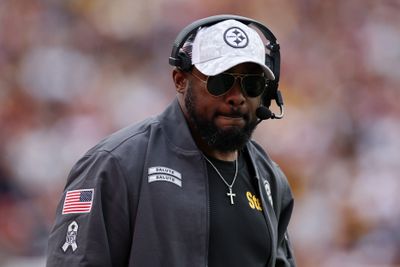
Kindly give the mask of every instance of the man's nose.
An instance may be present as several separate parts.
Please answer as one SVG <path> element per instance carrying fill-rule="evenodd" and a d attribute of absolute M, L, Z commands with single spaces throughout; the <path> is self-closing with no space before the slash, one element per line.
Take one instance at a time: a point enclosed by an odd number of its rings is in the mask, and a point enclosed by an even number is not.
<path fill-rule="evenodd" d="M 244 104 L 246 98 L 241 87 L 240 79 L 236 78 L 234 83 L 232 87 L 227 93 L 225 97 L 229 104 L 233 106 L 239 106 Z"/>

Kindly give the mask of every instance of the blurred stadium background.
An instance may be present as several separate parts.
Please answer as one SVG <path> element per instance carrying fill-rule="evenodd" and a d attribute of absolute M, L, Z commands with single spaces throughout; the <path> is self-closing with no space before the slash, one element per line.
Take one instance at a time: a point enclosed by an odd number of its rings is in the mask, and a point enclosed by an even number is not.
<path fill-rule="evenodd" d="M 331 1 L 309 0 L 252 0 L 242 1 L 220 0 L 112 0 L 0 0 L 0 267 L 44 266 L 47 237 L 54 219 L 55 207 L 60 198 L 68 173 L 73 164 L 85 151 L 114 130 L 162 111 L 175 95 L 167 59 L 175 36 L 187 24 L 198 18 L 223 13 L 233 13 L 254 18 L 268 25 L 281 43 L 282 59 L 281 89 L 286 101 L 286 116 L 284 120 L 262 122 L 254 136 L 283 168 L 290 180 L 296 197 L 295 209 L 290 228 L 299 267 L 389 267 L 400 266 L 400 0 L 343 0 Z"/>

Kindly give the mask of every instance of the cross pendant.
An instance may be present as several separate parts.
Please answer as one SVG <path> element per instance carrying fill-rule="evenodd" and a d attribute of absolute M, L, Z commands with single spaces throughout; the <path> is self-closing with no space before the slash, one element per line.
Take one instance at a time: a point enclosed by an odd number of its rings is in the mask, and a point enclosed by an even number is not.
<path fill-rule="evenodd" d="M 230 197 L 230 202 L 232 206 L 234 204 L 233 197 L 237 196 L 236 195 L 236 194 L 232 192 L 232 188 L 230 186 L 229 189 L 229 193 L 227 193 L 227 196 Z"/>

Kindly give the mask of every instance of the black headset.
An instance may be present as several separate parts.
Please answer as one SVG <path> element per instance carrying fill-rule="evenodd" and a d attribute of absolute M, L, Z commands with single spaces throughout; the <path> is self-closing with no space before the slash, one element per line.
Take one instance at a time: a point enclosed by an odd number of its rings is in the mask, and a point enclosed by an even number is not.
<path fill-rule="evenodd" d="M 271 118 L 279 119 L 283 117 L 283 99 L 278 88 L 280 73 L 280 46 L 277 42 L 276 38 L 272 32 L 265 26 L 261 23 L 255 20 L 241 16 L 224 14 L 225 15 L 216 15 L 197 20 L 185 27 L 177 36 L 174 42 L 169 60 L 169 64 L 177 67 L 183 71 L 190 71 L 193 67 L 190 56 L 184 52 L 180 51 L 187 39 L 201 27 L 206 27 L 222 21 L 231 19 L 236 20 L 246 25 L 254 27 L 260 31 L 269 42 L 266 46 L 265 64 L 271 69 L 276 79 L 268 82 L 268 87 L 263 96 L 262 97 L 262 102 L 265 107 L 269 107 L 271 105 L 271 101 L 274 99 L 280 108 L 280 114 L 276 115 L 268 110 L 272 114 L 267 118 L 260 118 L 264 115 L 259 116 L 260 120 Z"/>

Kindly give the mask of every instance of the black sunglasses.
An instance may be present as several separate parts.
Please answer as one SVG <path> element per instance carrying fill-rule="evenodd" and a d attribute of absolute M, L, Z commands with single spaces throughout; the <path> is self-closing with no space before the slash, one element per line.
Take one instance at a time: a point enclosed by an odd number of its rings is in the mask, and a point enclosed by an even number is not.
<path fill-rule="evenodd" d="M 233 87 L 235 83 L 237 78 L 239 78 L 241 87 L 247 97 L 257 97 L 261 95 L 264 91 L 268 83 L 268 79 L 265 78 L 263 74 L 247 74 L 227 73 L 223 73 L 213 76 L 208 76 L 206 80 L 204 80 L 199 77 L 192 72 L 191 73 L 194 77 L 206 84 L 207 91 L 214 96 L 220 96 L 226 93 Z"/>

